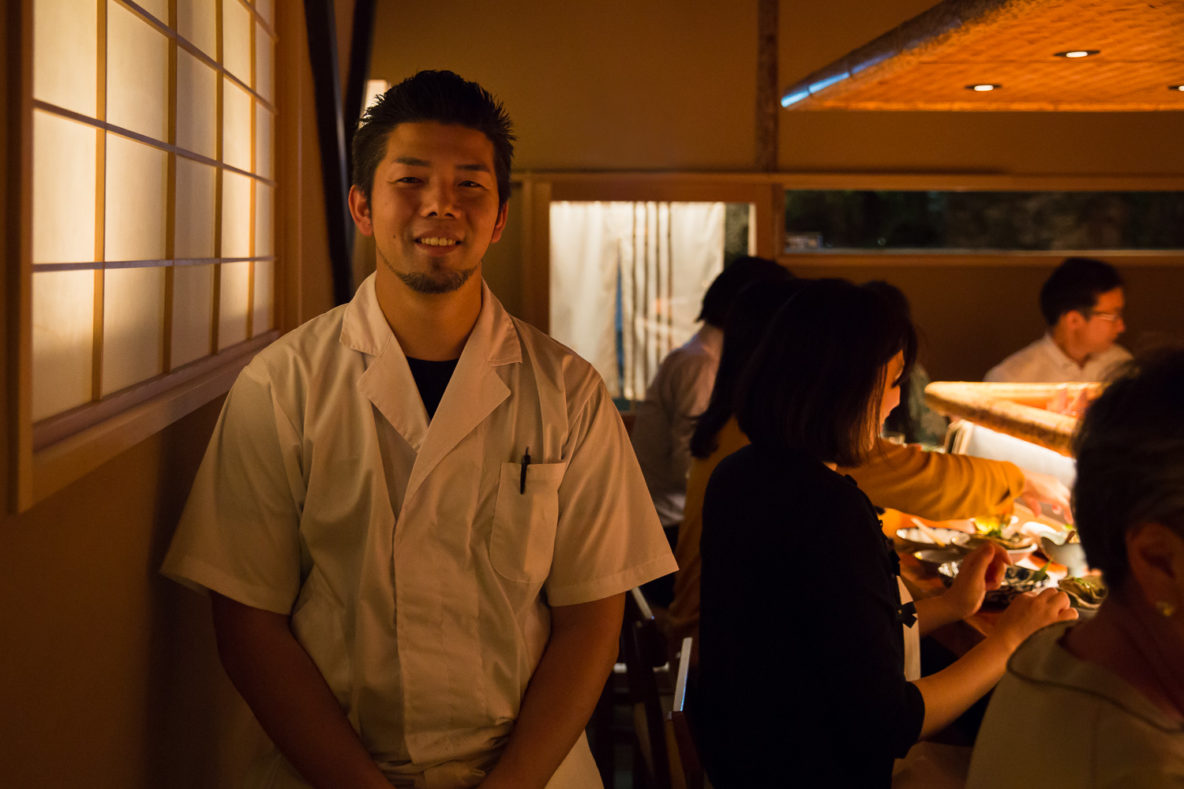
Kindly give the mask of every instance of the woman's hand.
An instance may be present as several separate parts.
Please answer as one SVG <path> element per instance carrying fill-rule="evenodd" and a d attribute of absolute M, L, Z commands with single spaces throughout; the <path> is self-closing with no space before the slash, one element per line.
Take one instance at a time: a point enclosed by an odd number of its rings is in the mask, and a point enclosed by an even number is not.
<path fill-rule="evenodd" d="M 1018 595 L 1002 613 L 996 623 L 992 635 L 1004 639 L 1012 651 L 1029 636 L 1037 630 L 1056 622 L 1076 619 L 1078 615 L 1076 610 L 1071 607 L 1069 597 L 1058 589 L 1050 587 L 1038 592 L 1030 592 Z"/>
<path fill-rule="evenodd" d="M 958 574 L 947 591 L 943 595 L 955 619 L 962 619 L 976 612 L 981 606 L 987 591 L 998 588 L 1002 582 L 1007 566 L 1010 562 L 1006 551 L 1000 546 L 992 542 L 987 542 L 968 555 L 961 563 Z"/>

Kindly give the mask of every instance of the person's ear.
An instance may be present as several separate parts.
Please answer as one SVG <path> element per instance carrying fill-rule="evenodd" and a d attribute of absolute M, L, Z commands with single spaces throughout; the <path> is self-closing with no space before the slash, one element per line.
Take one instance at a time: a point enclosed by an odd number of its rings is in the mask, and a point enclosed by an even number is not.
<path fill-rule="evenodd" d="M 349 210 L 357 228 L 364 236 L 373 236 L 373 230 L 370 209 L 370 202 L 362 191 L 356 186 L 351 186 L 348 197 Z"/>
<path fill-rule="evenodd" d="M 1173 610 L 1184 609 L 1184 538 L 1161 523 L 1151 522 L 1134 527 L 1127 532 L 1125 539 L 1130 577 L 1148 605 L 1161 610 L 1165 603 Z"/>
<path fill-rule="evenodd" d="M 1088 317 L 1082 312 L 1078 310 L 1070 310 L 1062 314 L 1061 320 L 1064 321 L 1065 327 L 1071 331 L 1079 331 L 1088 321 Z"/>
<path fill-rule="evenodd" d="M 494 243 L 500 240 L 503 231 L 508 217 L 508 201 L 500 206 L 491 237 L 490 243 Z"/>

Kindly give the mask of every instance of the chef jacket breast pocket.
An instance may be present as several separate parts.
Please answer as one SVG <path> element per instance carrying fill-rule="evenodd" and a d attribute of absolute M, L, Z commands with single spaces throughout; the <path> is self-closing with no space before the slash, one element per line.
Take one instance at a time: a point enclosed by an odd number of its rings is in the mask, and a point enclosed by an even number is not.
<path fill-rule="evenodd" d="M 551 564 L 557 528 L 559 503 L 558 491 L 566 465 L 561 463 L 531 464 L 527 467 L 525 486 L 522 481 L 522 465 L 516 461 L 501 465 L 490 545 L 491 562 L 498 574 L 509 580 L 526 583 L 539 583 L 547 577 Z"/>

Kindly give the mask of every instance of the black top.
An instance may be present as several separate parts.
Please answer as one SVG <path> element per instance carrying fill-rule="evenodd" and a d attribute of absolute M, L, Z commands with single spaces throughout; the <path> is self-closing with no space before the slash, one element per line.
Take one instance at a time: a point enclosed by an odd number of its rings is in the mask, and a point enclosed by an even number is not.
<path fill-rule="evenodd" d="M 407 357 L 408 364 L 428 414 L 429 421 L 433 418 L 449 381 L 458 363 L 457 359 L 445 361 L 429 361 Z"/>
<path fill-rule="evenodd" d="M 870 502 L 850 478 L 838 475 L 807 454 L 747 446 L 722 461 L 709 479 L 703 508 L 700 655 L 701 709 L 691 710 L 697 722 L 704 765 L 716 789 L 785 786 L 890 787 L 893 758 L 903 756 L 919 736 L 924 710 L 921 693 L 904 678 L 902 634 L 895 559 Z"/>

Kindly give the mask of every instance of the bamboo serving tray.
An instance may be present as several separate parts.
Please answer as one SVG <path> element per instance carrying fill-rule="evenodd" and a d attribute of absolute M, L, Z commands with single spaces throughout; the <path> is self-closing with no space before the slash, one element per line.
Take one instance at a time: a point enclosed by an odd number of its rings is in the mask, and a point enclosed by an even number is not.
<path fill-rule="evenodd" d="M 1030 383 L 932 382 L 925 388 L 925 399 L 929 407 L 947 416 L 964 419 L 994 430 L 1047 448 L 1066 456 L 1072 456 L 1071 441 L 1077 422 L 1077 418 L 1046 409 L 1046 404 L 1062 398 L 1072 403 L 1084 391 L 1091 400 L 1101 392 L 1103 385 L 1095 383 Z"/>

